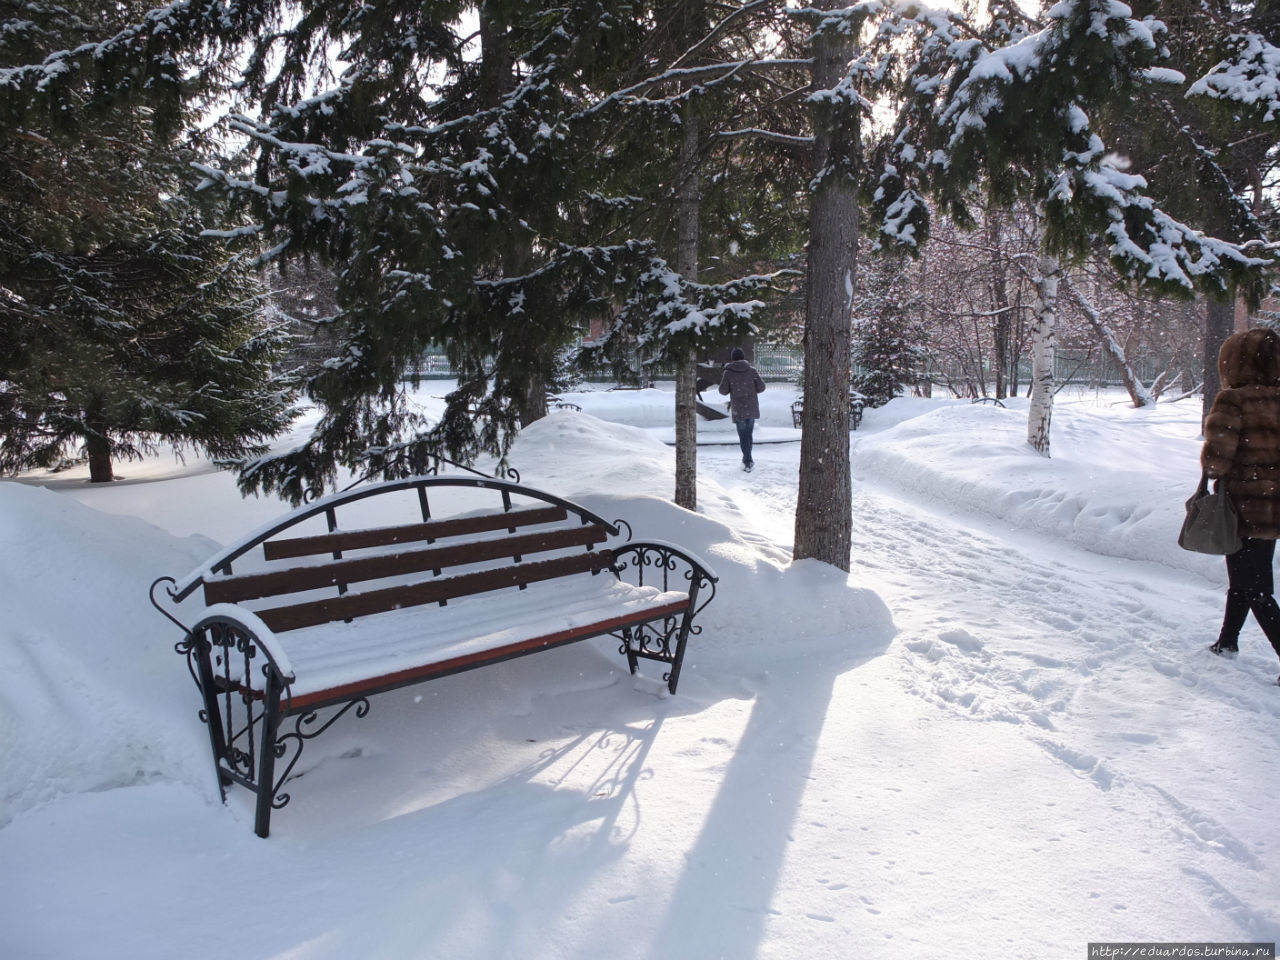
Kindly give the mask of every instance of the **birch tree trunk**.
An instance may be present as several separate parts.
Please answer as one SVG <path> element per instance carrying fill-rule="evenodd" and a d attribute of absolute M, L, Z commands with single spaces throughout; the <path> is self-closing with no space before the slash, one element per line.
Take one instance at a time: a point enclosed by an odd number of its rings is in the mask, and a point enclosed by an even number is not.
<path fill-rule="evenodd" d="M 859 134 L 856 110 L 831 117 L 821 103 L 815 105 L 815 185 L 810 199 L 805 331 L 804 405 L 793 555 L 795 559 L 814 558 L 849 570 L 852 523 L 848 394 L 850 369 L 851 321 L 859 222 L 855 180 L 848 169 L 859 157 Z M 821 31 L 814 37 L 813 91 L 832 91 L 840 82 L 855 51 L 852 36 L 835 31 Z"/>
<path fill-rule="evenodd" d="M 1067 292 L 1081 309 L 1104 350 L 1116 363 L 1121 373 L 1122 380 L 1134 406 L 1138 408 L 1155 405 L 1156 399 L 1152 392 L 1142 382 L 1133 368 L 1124 349 L 1097 309 L 1078 289 L 1068 276 L 1064 275 L 1062 282 Z"/>
<path fill-rule="evenodd" d="M 699 119 L 695 107 L 687 101 L 683 114 L 683 138 L 680 151 L 678 200 L 679 236 L 676 266 L 684 280 L 692 282 L 697 280 L 700 219 L 700 186 L 698 164 Z M 674 498 L 676 505 L 691 510 L 697 508 L 696 385 L 696 351 L 690 347 L 676 356 L 675 437 L 675 487 Z"/>
<path fill-rule="evenodd" d="M 1058 305 L 1058 287 L 1062 272 L 1058 259 L 1042 254 L 1035 282 L 1037 300 L 1032 331 L 1032 380 L 1027 429 L 1028 442 L 1038 452 L 1046 457 L 1050 456 L 1050 431 L 1054 390 L 1054 367 Z"/>

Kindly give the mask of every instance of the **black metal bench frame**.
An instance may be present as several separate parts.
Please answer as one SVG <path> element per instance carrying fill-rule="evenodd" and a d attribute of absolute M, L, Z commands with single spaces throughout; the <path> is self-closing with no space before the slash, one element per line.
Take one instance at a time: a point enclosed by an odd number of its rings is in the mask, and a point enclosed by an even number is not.
<path fill-rule="evenodd" d="M 849 398 L 850 426 L 852 430 L 857 430 L 861 423 L 866 402 L 865 398 L 851 394 Z M 798 429 L 802 426 L 804 401 L 801 397 L 791 403 L 790 408 L 794 427 Z"/>
<path fill-rule="evenodd" d="M 633 675 L 641 659 L 658 661 L 669 667 L 663 678 L 672 694 L 676 691 L 688 639 L 702 631 L 693 621 L 714 596 L 717 579 L 704 563 L 671 543 L 632 540 L 626 521 L 610 522 L 567 500 L 504 480 L 464 477 L 415 477 L 341 492 L 300 508 L 216 555 L 181 581 L 161 576 L 150 587 L 151 604 L 184 632 L 175 649 L 184 656 L 202 699 L 201 718 L 206 724 L 222 799 L 233 783 L 256 793 L 255 833 L 268 836 L 271 812 L 290 803 L 283 789 L 308 742 L 326 731 L 343 715 L 367 716 L 372 695 L 602 635 L 614 635 Z M 295 696 L 291 689 L 296 680 L 287 656 L 290 629 L 369 616 L 370 630 L 387 605 L 422 607 L 424 632 L 430 628 L 430 606 L 458 597 L 572 576 L 598 575 L 607 572 L 626 582 L 685 594 L 679 601 L 639 611 L 620 607 L 609 616 L 555 634 L 527 637 L 487 649 Z M 342 507 L 372 497 L 403 491 L 416 491 L 421 517 L 407 525 L 362 531 L 342 531 L 337 516 Z M 548 548 L 563 552 L 557 560 L 527 563 L 503 546 L 527 548 L 531 537 L 517 537 L 518 528 L 554 514 L 559 521 L 581 520 L 582 532 Z M 501 509 L 462 520 L 432 520 L 432 499 L 459 488 L 488 490 L 499 496 Z M 310 591 L 320 579 L 337 590 L 332 598 L 256 613 L 238 604 L 245 595 L 261 598 L 283 584 L 296 590 L 301 576 Z M 265 563 L 333 549 L 330 558 L 288 571 L 234 577 L 232 564 L 261 545 Z M 409 564 L 392 575 L 424 573 L 421 582 L 363 594 L 348 594 L 349 583 L 368 578 L 360 565 L 394 566 L 398 562 Z M 476 548 L 515 560 L 511 566 L 442 578 L 450 550 Z M 382 538 L 379 547 L 408 542 L 432 544 L 444 536 L 464 538 L 447 547 L 344 561 L 342 549 L 358 549 L 366 540 Z M 179 605 L 203 586 L 206 606 L 191 628 L 178 619 Z M 278 535 L 320 515 L 331 535 L 281 540 Z M 547 505 L 522 511 L 513 508 L 513 496 Z M 482 542 L 464 539 L 475 532 L 502 532 Z M 584 554 L 563 555 L 564 547 L 586 546 Z"/>

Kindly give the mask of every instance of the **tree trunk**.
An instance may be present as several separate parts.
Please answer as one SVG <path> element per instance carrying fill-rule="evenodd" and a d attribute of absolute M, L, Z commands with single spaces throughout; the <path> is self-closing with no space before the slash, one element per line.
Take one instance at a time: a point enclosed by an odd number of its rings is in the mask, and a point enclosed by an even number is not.
<path fill-rule="evenodd" d="M 1069 277 L 1064 275 L 1061 281 L 1067 292 L 1080 307 L 1103 349 L 1115 362 L 1120 370 L 1123 383 L 1132 400 L 1134 407 L 1138 408 L 1155 405 L 1156 399 L 1152 393 L 1142 382 L 1130 363 L 1127 354 L 1116 338 L 1113 332 L 1103 319 L 1100 312 L 1084 297 Z"/>
<path fill-rule="evenodd" d="M 1007 265 L 1001 244 L 1002 236 L 1000 214 L 989 209 L 987 213 L 988 241 L 991 253 L 992 305 L 996 313 L 994 337 L 995 398 L 1001 400 L 1008 396 L 1009 353 L 1011 324 L 1008 290 Z"/>
<path fill-rule="evenodd" d="M 523 427 L 531 423 L 546 416 L 548 411 L 546 380 L 537 372 L 532 372 L 520 406 L 520 420 Z"/>
<path fill-rule="evenodd" d="M 1217 361 L 1223 343 L 1232 334 L 1234 327 L 1234 287 L 1230 297 L 1222 301 L 1210 297 L 1207 302 L 1204 347 L 1204 391 L 1202 405 L 1202 421 L 1208 414 L 1209 410 L 1221 387 Z"/>
<path fill-rule="evenodd" d="M 105 425 L 100 422 L 94 421 L 86 424 L 88 432 L 85 438 L 85 445 L 90 471 L 90 483 L 112 482 L 114 477 L 110 449 L 110 444 Z"/>
<path fill-rule="evenodd" d="M 1009 387 L 1008 396 L 1013 397 L 1018 397 L 1020 392 L 1020 369 L 1022 354 L 1022 345 L 1025 333 L 1023 319 L 1022 296 L 1020 286 L 1015 294 L 1015 299 L 1011 309 L 1011 327 L 1009 370 Z"/>
<path fill-rule="evenodd" d="M 698 148 L 700 125 L 696 109 L 691 102 L 687 102 L 683 114 L 683 135 L 679 161 L 678 214 L 679 244 L 676 261 L 678 271 L 686 281 L 697 281 L 700 220 L 700 188 Z M 675 435 L 676 447 L 675 504 L 690 510 L 697 510 L 696 384 L 696 351 L 691 348 L 676 355 Z"/>
<path fill-rule="evenodd" d="M 814 558 L 849 570 L 852 524 L 850 457 L 849 390 L 852 300 L 854 291 L 859 220 L 855 180 L 848 168 L 858 160 L 859 126 L 852 111 L 834 119 L 815 106 L 815 185 L 810 199 L 805 331 L 804 405 L 793 555 L 795 559 Z M 826 29 L 814 37 L 813 90 L 830 90 L 838 85 L 854 55 L 853 37 Z"/>
<path fill-rule="evenodd" d="M 690 510 L 697 510 L 696 383 L 696 352 L 691 348 L 676 359 L 675 435 L 676 451 L 675 504 Z"/>
<path fill-rule="evenodd" d="M 478 12 L 478 21 L 481 50 L 479 69 L 479 101 L 484 108 L 495 109 L 516 84 L 514 61 L 509 38 L 509 24 L 495 4 L 481 3 Z M 516 338 L 513 349 L 526 359 L 524 383 L 515 401 L 521 426 L 526 426 L 547 415 L 547 370 L 552 361 L 551 346 L 538 339 L 536 325 L 531 325 Z M 501 272 L 508 277 L 523 276 L 532 260 L 532 243 L 527 235 L 514 237 L 510 248 L 501 252 Z"/>
<path fill-rule="evenodd" d="M 1047 458 L 1050 454 L 1050 431 L 1054 390 L 1054 361 L 1058 304 L 1058 287 L 1061 274 L 1060 264 L 1054 256 L 1042 255 L 1035 283 L 1037 298 L 1032 336 L 1032 366 L 1031 401 L 1028 415 L 1027 434 L 1029 445 Z"/>

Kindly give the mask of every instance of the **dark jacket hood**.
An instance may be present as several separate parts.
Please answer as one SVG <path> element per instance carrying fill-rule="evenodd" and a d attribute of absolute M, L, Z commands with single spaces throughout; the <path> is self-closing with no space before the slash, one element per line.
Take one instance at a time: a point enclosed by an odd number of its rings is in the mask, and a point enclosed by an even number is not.
<path fill-rule="evenodd" d="M 748 372 L 751 368 L 749 362 L 745 360 L 739 360 L 731 361 L 725 364 L 726 369 L 737 372 Z"/>
<path fill-rule="evenodd" d="M 1272 386 L 1280 384 L 1280 335 L 1271 329 L 1262 328 L 1245 331 L 1229 337 L 1222 346 L 1218 361 L 1220 380 L 1224 388 L 1235 388 L 1255 385 Z"/>

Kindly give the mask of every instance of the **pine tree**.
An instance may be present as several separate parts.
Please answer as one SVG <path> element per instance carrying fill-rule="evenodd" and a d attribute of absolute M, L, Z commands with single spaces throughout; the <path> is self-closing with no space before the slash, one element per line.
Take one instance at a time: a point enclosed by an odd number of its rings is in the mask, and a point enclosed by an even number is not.
<path fill-rule="evenodd" d="M 323 414 L 312 437 L 295 451 L 245 464 L 241 486 L 300 497 L 348 466 L 395 476 L 431 450 L 469 459 L 483 450 L 503 456 L 520 421 L 533 410 L 564 346 L 574 340 L 592 315 L 612 319 L 618 332 L 599 354 L 619 361 L 622 347 L 644 344 L 657 356 L 673 356 L 701 329 L 733 322 L 756 302 L 697 285 L 685 295 L 652 237 L 627 227 L 651 199 L 626 190 L 625 176 L 644 184 L 655 152 L 675 139 L 670 126 L 639 152 L 618 149 L 619 108 L 671 115 L 671 102 L 610 93 L 620 65 L 633 65 L 647 38 L 650 10 L 587 0 L 567 5 L 485 4 L 480 62 L 468 58 L 458 16 L 465 5 L 424 6 L 404 0 L 356 9 L 338 3 L 273 4 L 275 18 L 291 18 L 289 30 L 268 32 L 251 53 L 240 90 L 254 110 L 235 117 L 234 126 L 252 143 L 254 177 L 207 165 L 208 181 L 244 203 L 258 225 L 258 239 L 277 257 L 320 257 L 337 266 L 337 355 L 306 387 Z M 422 423 L 406 406 L 401 377 L 426 348 L 444 347 L 460 380 L 441 423 Z M 308 82 L 330 48 L 343 50 L 342 75 Z M 656 301 L 668 310 L 641 319 L 641 308 Z"/>
<path fill-rule="evenodd" d="M 883 255 L 862 272 L 862 291 L 855 304 L 853 327 L 853 363 L 863 371 L 852 378 L 852 387 L 866 397 L 867 406 L 877 407 L 902 394 L 905 387 L 915 383 L 919 376 L 924 335 L 916 314 L 918 300 L 913 294 L 914 282 L 905 269 L 902 256 Z"/>
<path fill-rule="evenodd" d="M 965 227 L 974 224 L 971 208 L 978 191 L 1003 207 L 1020 198 L 1035 204 L 1044 221 L 1043 255 L 1036 284 L 1040 297 L 1033 348 L 1036 369 L 1028 427 L 1028 442 L 1047 456 L 1052 398 L 1052 344 L 1057 305 L 1057 279 L 1060 269 L 1102 244 L 1119 278 L 1165 294 L 1187 297 L 1199 290 L 1223 297 L 1239 286 L 1257 298 L 1269 260 L 1245 252 L 1236 244 L 1210 237 L 1174 218 L 1152 201 L 1145 178 L 1126 169 L 1103 139 L 1107 118 L 1141 91 L 1175 76 L 1156 67 L 1163 53 L 1164 24 L 1132 16 L 1128 7 L 1096 0 L 1065 0 L 1046 9 L 1038 22 L 1013 4 L 997 4 L 987 25 L 979 32 L 961 15 L 917 17 L 920 54 L 905 74 L 906 102 L 893 135 L 879 152 L 882 173 L 872 195 L 886 241 L 913 250 L 928 237 L 928 211 L 919 191 L 934 194 L 943 212 Z"/>
<path fill-rule="evenodd" d="M 781 177 L 774 143 L 763 144 L 753 136 L 763 120 L 777 119 L 776 73 L 798 73 L 796 65 L 773 61 L 766 67 L 761 57 L 778 46 L 780 17 L 769 5 L 753 4 L 719 9 L 682 1 L 655 4 L 657 27 L 638 51 L 637 62 L 619 76 L 628 92 L 608 118 L 634 145 L 617 171 L 629 180 L 627 192 L 644 198 L 630 224 L 631 235 L 650 237 L 675 275 L 655 264 L 653 275 L 666 275 L 661 312 L 624 311 L 622 318 L 651 356 L 664 359 L 676 368 L 676 503 L 691 509 L 696 508 L 696 360 L 714 348 L 735 343 L 750 332 L 749 323 L 765 303 L 751 294 L 768 283 L 768 277 L 743 276 L 725 259 L 747 260 L 778 242 L 778 235 L 762 229 L 786 219 L 776 211 Z M 653 181 L 645 171 L 667 171 Z M 772 211 L 760 201 L 775 200 Z M 744 193 L 748 181 L 757 191 Z M 783 233 L 795 234 L 795 222 Z"/>
<path fill-rule="evenodd" d="M 1263 241 L 1275 230 L 1275 206 L 1263 185 L 1270 178 L 1280 131 L 1280 18 L 1267 0 L 1241 4 L 1222 0 L 1167 0 L 1157 11 L 1168 28 L 1164 39 L 1170 51 L 1169 62 L 1183 76 L 1150 91 L 1115 117 L 1116 142 L 1144 168 L 1161 172 L 1153 193 L 1163 207 L 1182 219 L 1202 224 L 1216 235 L 1241 244 Z M 1223 342 L 1234 328 L 1236 293 L 1234 286 L 1209 294 L 1204 305 L 1203 410 L 1206 415 L 1218 389 L 1217 357 Z M 1254 291 L 1245 291 L 1246 299 L 1257 299 Z"/>
<path fill-rule="evenodd" d="M 0 472 L 56 465 L 83 447 L 94 482 L 113 479 L 112 460 L 137 458 L 164 440 L 180 450 L 190 446 L 217 458 L 236 458 L 258 450 L 291 420 L 292 390 L 271 371 L 283 335 L 263 321 L 262 289 L 250 270 L 201 233 L 218 222 L 206 203 L 193 198 L 192 148 L 157 130 L 157 118 L 141 92 L 96 102 L 92 79 L 81 75 L 78 83 L 49 84 L 58 95 L 33 104 L 13 96 L 0 139 L 0 161 L 8 172 L 0 197 Z M 111 35 L 118 26 L 92 4 L 49 6 L 32 2 L 22 6 L 29 18 L 0 35 L 0 63 L 8 71 L 42 51 L 54 58 L 67 48 Z M 124 19 L 141 11 L 117 6 L 113 11 Z"/>

